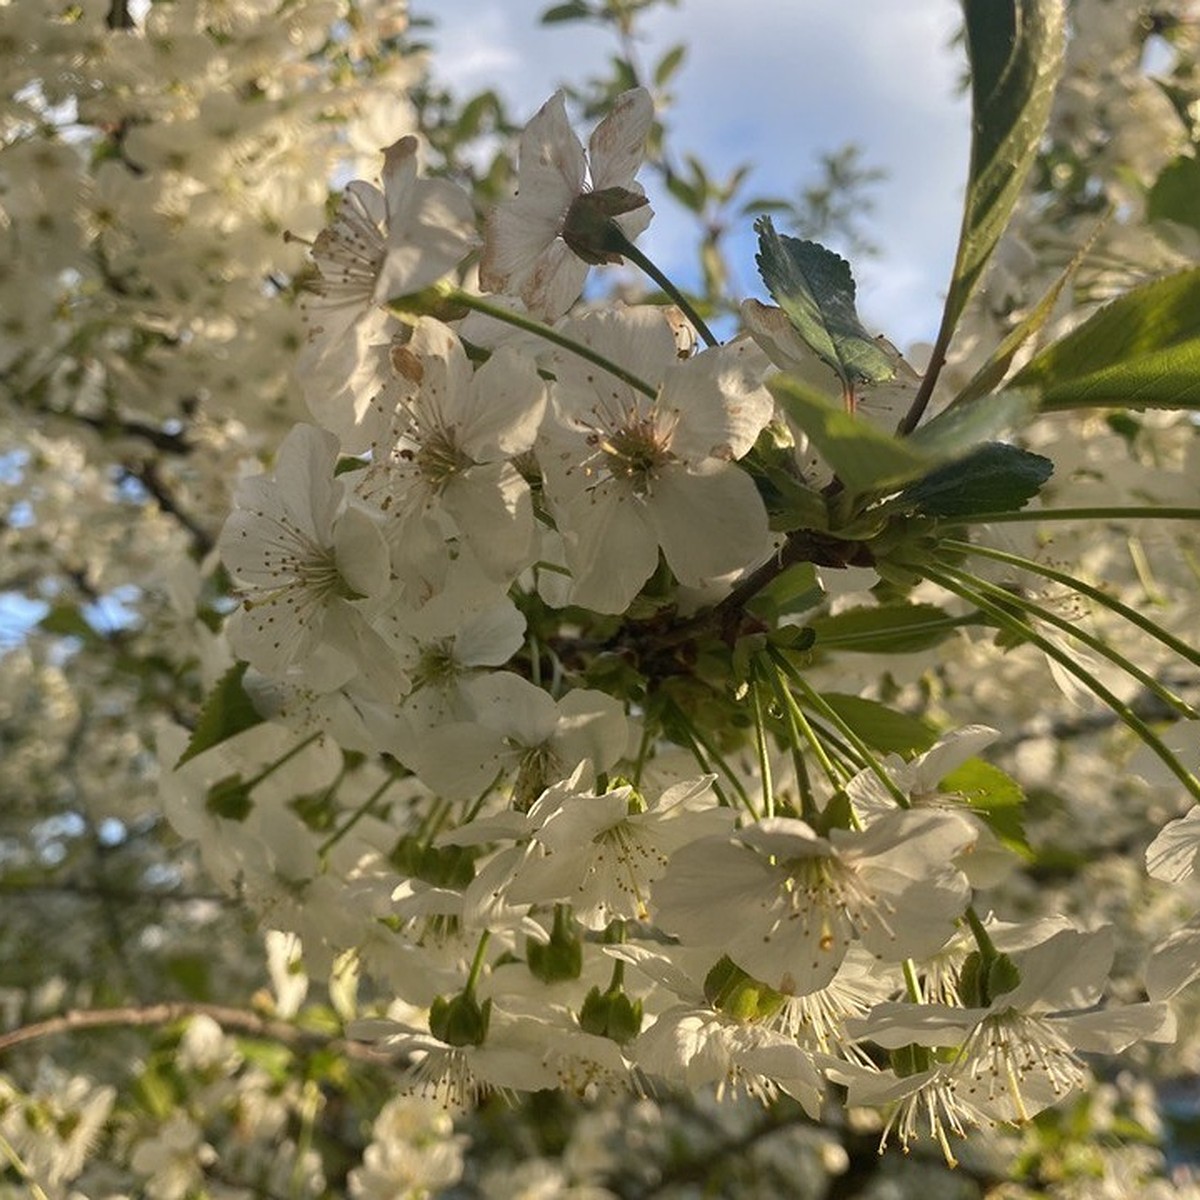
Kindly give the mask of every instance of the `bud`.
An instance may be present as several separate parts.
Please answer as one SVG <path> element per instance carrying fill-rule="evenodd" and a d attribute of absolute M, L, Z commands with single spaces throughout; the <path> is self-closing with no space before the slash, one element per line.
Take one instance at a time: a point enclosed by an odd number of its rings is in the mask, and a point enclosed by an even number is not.
<path fill-rule="evenodd" d="M 471 992 L 463 992 L 448 999 L 440 996 L 434 999 L 430 1009 L 429 1022 L 431 1033 L 442 1042 L 452 1046 L 481 1045 L 486 1038 L 492 1004 L 489 998 L 481 1006 Z"/>
<path fill-rule="evenodd" d="M 777 1013 L 786 1001 L 784 995 L 751 977 L 727 956 L 723 956 L 709 971 L 704 982 L 704 995 L 713 1008 L 740 1022 L 759 1022 Z"/>
<path fill-rule="evenodd" d="M 630 1041 L 640 1032 L 643 1018 L 643 1008 L 641 1000 L 632 1000 L 618 985 L 602 993 L 595 985 L 588 994 L 578 1015 L 578 1021 L 581 1029 L 590 1034 L 608 1038 L 620 1045 Z"/>
<path fill-rule="evenodd" d="M 530 972 L 544 984 L 579 978 L 582 968 L 582 944 L 580 939 L 570 927 L 567 920 L 561 919 L 557 916 L 548 942 L 542 943 L 532 939 L 526 940 L 526 959 Z"/>

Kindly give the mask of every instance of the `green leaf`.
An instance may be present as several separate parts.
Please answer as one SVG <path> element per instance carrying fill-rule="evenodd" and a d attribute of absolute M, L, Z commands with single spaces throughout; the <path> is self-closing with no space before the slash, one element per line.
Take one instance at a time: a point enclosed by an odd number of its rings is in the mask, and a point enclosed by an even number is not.
<path fill-rule="evenodd" d="M 857 735 L 873 749 L 882 753 L 893 753 L 908 756 L 928 750 L 937 740 L 937 731 L 931 724 L 922 718 L 896 711 L 878 702 L 852 695 L 836 693 L 823 693 L 822 698 Z"/>
<path fill-rule="evenodd" d="M 969 517 L 974 513 L 1015 511 L 1022 508 L 1041 488 L 1053 472 L 1054 464 L 1050 459 L 1005 443 L 991 443 L 980 447 L 965 457 L 937 468 L 902 492 L 892 503 L 923 515 L 935 517 Z"/>
<path fill-rule="evenodd" d="M 87 621 L 77 605 L 69 604 L 57 604 L 52 607 L 38 623 L 38 627 L 47 632 L 57 635 L 77 638 L 84 641 L 95 642 L 99 640 L 97 632 Z"/>
<path fill-rule="evenodd" d="M 1034 358 L 1013 380 L 1013 386 L 1039 389 L 1043 412 L 1106 405 L 1140 408 L 1200 408 L 1200 268 L 1191 268 L 1141 286 L 1105 306 L 1081 326 Z"/>
<path fill-rule="evenodd" d="M 216 685 L 206 702 L 188 744 L 176 767 L 177 768 L 206 750 L 262 722 L 263 718 L 256 709 L 241 683 L 249 664 L 242 662 L 230 668 Z"/>
<path fill-rule="evenodd" d="M 809 623 L 816 634 L 816 650 L 835 649 L 845 652 L 866 653 L 910 653 L 925 650 L 944 640 L 958 624 L 957 619 L 933 604 L 899 602 L 869 607 L 852 608 L 832 616 L 816 618 Z"/>
<path fill-rule="evenodd" d="M 999 768 L 978 758 L 972 758 L 961 764 L 939 782 L 938 790 L 944 793 L 961 795 L 970 807 L 979 814 L 1002 842 L 1027 857 L 1031 852 L 1022 824 L 1026 796 L 1019 784 Z"/>
<path fill-rule="evenodd" d="M 964 213 L 954 268 L 942 319 L 943 332 L 952 331 L 1008 223 L 1047 126 L 1054 90 L 1061 70 L 1064 42 L 1064 5 L 1062 0 L 964 0 L 965 34 L 971 74 L 972 140 Z"/>
<path fill-rule="evenodd" d="M 854 494 L 895 486 L 921 476 L 930 468 L 931 459 L 908 441 L 896 438 L 864 420 L 845 411 L 797 378 L 781 374 L 772 378 L 768 386 L 794 422 L 807 436 L 844 485 Z"/>
<path fill-rule="evenodd" d="M 539 22 L 543 25 L 587 18 L 593 14 L 589 5 L 581 0 L 571 0 L 571 2 L 555 5 L 543 12 Z"/>
<path fill-rule="evenodd" d="M 808 611 L 822 602 L 825 596 L 812 563 L 801 562 L 791 565 L 773 579 L 748 602 L 747 607 L 754 615 L 773 625 L 782 616 Z"/>
<path fill-rule="evenodd" d="M 1164 168 L 1151 188 L 1147 200 L 1147 215 L 1152 220 L 1168 220 L 1187 226 L 1200 232 L 1200 159 L 1194 156 L 1179 156 Z"/>
<path fill-rule="evenodd" d="M 848 263 L 819 244 L 777 234 L 770 217 L 762 217 L 754 225 L 759 237 L 759 252 L 756 258 L 761 275 L 770 293 L 807 345 L 838 375 L 849 393 L 858 382 L 877 383 L 891 378 L 895 371 L 892 361 L 861 324 L 855 308 L 855 286 Z"/>
<path fill-rule="evenodd" d="M 686 45 L 681 43 L 676 45 L 669 50 L 658 63 L 654 72 L 654 82 L 657 87 L 663 87 L 675 73 L 683 62 L 687 49 Z"/>
<path fill-rule="evenodd" d="M 956 458 L 998 435 L 1019 426 L 1037 411 L 1038 395 L 1032 389 L 1012 390 L 978 398 L 947 409 L 910 435 L 909 442 L 937 459 L 946 460 Z"/>

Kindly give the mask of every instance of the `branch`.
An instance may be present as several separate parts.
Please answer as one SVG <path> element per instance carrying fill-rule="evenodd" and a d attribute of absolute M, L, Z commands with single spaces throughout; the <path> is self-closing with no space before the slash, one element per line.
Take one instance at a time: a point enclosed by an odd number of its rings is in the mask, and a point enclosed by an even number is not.
<path fill-rule="evenodd" d="M 301 1029 L 285 1021 L 262 1017 L 250 1011 L 222 1005 L 194 1002 L 172 1002 L 139 1007 L 134 1006 L 91 1010 L 74 1010 L 0 1035 L 0 1054 L 21 1045 L 58 1034 L 108 1027 L 148 1027 L 166 1025 L 192 1017 L 207 1016 L 223 1028 L 291 1045 L 319 1048 L 335 1047 L 348 1057 L 387 1066 L 387 1059 L 369 1045 Z"/>
<path fill-rule="evenodd" d="M 139 482 L 158 504 L 162 511 L 175 518 L 191 537 L 196 550 L 202 557 L 211 551 L 215 543 L 212 534 L 204 528 L 189 514 L 182 510 L 159 473 L 157 465 L 153 461 L 135 464 L 126 463 L 123 468 L 129 476 Z"/>

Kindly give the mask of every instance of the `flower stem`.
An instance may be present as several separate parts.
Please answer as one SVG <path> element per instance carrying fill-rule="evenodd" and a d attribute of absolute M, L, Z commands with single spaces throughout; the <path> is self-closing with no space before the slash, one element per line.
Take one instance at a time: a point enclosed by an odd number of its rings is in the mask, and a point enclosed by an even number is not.
<path fill-rule="evenodd" d="M 784 655 L 773 646 L 767 651 L 787 675 L 791 684 L 800 690 L 809 706 L 821 714 L 846 740 L 899 806 L 906 809 L 912 806 L 909 798 L 884 769 L 872 750 L 824 698 L 804 680 L 802 674 L 789 663 Z"/>
<path fill-rule="evenodd" d="M 318 857 L 323 858 L 337 843 L 343 839 L 360 820 L 370 812 L 376 802 L 392 785 L 395 781 L 395 775 L 389 775 L 352 814 L 344 824 L 333 832 L 318 848 Z"/>
<path fill-rule="evenodd" d="M 763 793 L 764 815 L 769 818 L 775 816 L 775 799 L 764 715 L 758 681 L 754 680 L 749 687 L 754 710 L 755 738 Z"/>
<path fill-rule="evenodd" d="M 989 582 L 970 573 L 943 564 L 943 568 L 971 585 L 979 588 L 1002 605 L 1011 604 L 1028 614 L 1059 629 L 1082 643 L 1135 679 L 1167 706 L 1186 719 L 1200 719 L 1198 711 L 1119 651 L 1080 626 L 1052 612 L 1042 605 L 1016 592 Z"/>
<path fill-rule="evenodd" d="M 1200 521 L 1200 508 L 1193 508 L 1174 506 L 1105 506 L 1101 505 L 994 512 L 973 513 L 970 517 L 971 524 L 987 524 L 1033 522 L 1056 520 L 1114 520 L 1137 519 Z"/>
<path fill-rule="evenodd" d="M 438 289 L 443 298 L 539 337 L 592 363 L 651 399 L 657 397 L 657 390 L 648 383 L 611 360 L 540 321 L 486 300 L 482 297 L 445 284 Z M 393 302 L 391 307 L 395 308 L 398 302 Z"/>
<path fill-rule="evenodd" d="M 977 589 L 951 574 L 926 563 L 922 565 L 908 564 L 906 568 L 953 593 L 992 617 L 997 625 L 1038 647 L 1046 656 L 1055 660 L 1070 674 L 1077 678 L 1147 745 L 1196 800 L 1200 803 L 1200 783 L 1183 765 L 1178 758 L 1162 741 L 1150 726 L 1069 654 L 1035 631 L 1028 622 L 1014 616 L 1003 606 L 994 602 Z"/>
<path fill-rule="evenodd" d="M 622 232 L 617 252 L 631 261 L 654 281 L 679 306 L 708 347 L 718 346 L 718 341 L 707 325 L 681 290 L 656 266 L 651 259 Z"/>
<path fill-rule="evenodd" d="M 1016 554 L 955 539 L 944 539 L 940 544 L 944 547 L 1007 564 L 1057 582 L 1109 609 L 1162 644 L 1173 650 L 1191 664 L 1200 667 L 1200 652 L 1172 635 L 1138 611 L 1113 597 L 1099 588 L 1069 574 Z M 1200 510 L 1180 510 L 1195 511 L 1200 517 Z"/>

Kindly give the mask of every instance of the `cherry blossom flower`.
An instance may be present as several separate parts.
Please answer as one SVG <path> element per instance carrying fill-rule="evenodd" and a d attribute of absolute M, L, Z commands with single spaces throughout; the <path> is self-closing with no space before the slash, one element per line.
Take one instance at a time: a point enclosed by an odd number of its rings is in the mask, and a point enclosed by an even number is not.
<path fill-rule="evenodd" d="M 829 985 L 855 939 L 887 962 L 930 955 L 949 939 L 970 895 L 967 881 L 951 860 L 976 837 L 970 824 L 954 812 L 905 810 L 880 818 L 864 832 L 833 830 L 828 839 L 819 837 L 805 822 L 790 818 L 770 818 L 741 829 L 728 838 L 709 838 L 689 843 L 673 855 L 666 873 L 653 890 L 658 922 L 686 944 L 719 946 L 742 969 L 785 995 L 803 995 Z"/>
<path fill-rule="evenodd" d="M 555 367 L 557 381 L 552 390 L 553 423 L 549 423 L 538 455 L 544 469 L 546 493 L 564 540 L 565 555 L 574 579 L 571 601 L 601 612 L 622 612 L 657 566 L 659 548 L 680 584 L 697 588 L 756 564 L 766 555 L 769 546 L 766 510 L 751 478 L 734 464 L 750 450 L 775 407 L 761 380 L 768 364 L 756 346 L 746 339 L 679 361 L 672 327 L 656 308 L 634 308 L 591 315 L 565 323 L 562 332 L 644 379 L 663 381 L 653 398 L 577 356 L 564 354 Z"/>
<path fill-rule="evenodd" d="M 444 521 L 467 541 L 482 567 L 504 584 L 532 562 L 535 537 L 530 488 L 511 460 L 533 448 L 546 403 L 545 389 L 532 363 L 511 349 L 499 349 L 475 372 L 455 334 L 437 320 L 422 318 L 409 344 L 394 351 L 395 376 L 375 401 L 387 425 L 387 433 L 373 442 L 374 462 L 359 490 L 387 513 L 389 537 L 401 561 L 415 546 L 434 556 L 444 555 Z"/>
<path fill-rule="evenodd" d="M 1083 1086 L 1089 1074 L 1078 1052 L 1116 1053 L 1138 1040 L 1168 1041 L 1174 1038 L 1174 1020 L 1165 1002 L 1097 1008 L 1113 957 L 1114 942 L 1111 927 L 1091 933 L 1063 928 L 1035 946 L 1011 955 L 1020 977 L 1015 987 L 994 997 L 986 1007 L 960 1008 L 936 1004 L 883 1003 L 867 1017 L 847 1023 L 851 1034 L 891 1050 L 913 1045 L 955 1049 L 946 1073 L 930 1077 L 934 1087 L 948 1087 L 967 1113 L 978 1113 L 993 1121 L 1023 1122 Z"/>
<path fill-rule="evenodd" d="M 529 903 L 562 900 L 571 903 L 577 920 L 587 928 L 601 930 L 615 919 L 643 921 L 649 918 L 648 900 L 652 884 L 661 875 L 672 853 L 686 842 L 731 829 L 733 812 L 717 806 L 711 792 L 712 777 L 703 777 L 674 785 L 648 804 L 627 785 L 600 795 L 577 791 L 577 779 L 548 789 L 529 812 L 533 843 L 506 892 L 510 903 Z"/>
<path fill-rule="evenodd" d="M 633 238 L 649 224 L 651 209 L 637 200 L 644 194 L 634 179 L 653 117 L 653 104 L 647 90 L 637 87 L 618 97 L 611 112 L 598 126 L 590 138 L 587 156 L 567 121 L 564 94 L 559 90 L 530 121 L 521 138 L 517 196 L 495 208 L 488 221 L 479 278 L 483 290 L 520 296 L 532 315 L 552 320 L 562 316 L 580 295 L 589 265 L 562 238 L 572 205 L 583 195 L 617 189 L 633 194 L 626 199 L 638 206 L 615 217 L 626 236 Z"/>
<path fill-rule="evenodd" d="M 262 475 L 244 479 L 235 492 L 235 506 L 218 539 L 222 558 L 241 591 L 243 602 L 227 624 L 227 635 L 236 653 L 269 676 L 282 676 L 293 668 L 319 690 L 332 690 L 357 671 L 385 696 L 401 694 L 407 682 L 383 640 L 370 627 L 358 602 L 385 594 L 389 584 L 387 546 L 377 520 L 351 500 L 344 482 L 333 475 L 338 443 L 332 434 L 304 425 L 295 427 L 280 446 L 273 479 Z"/>

